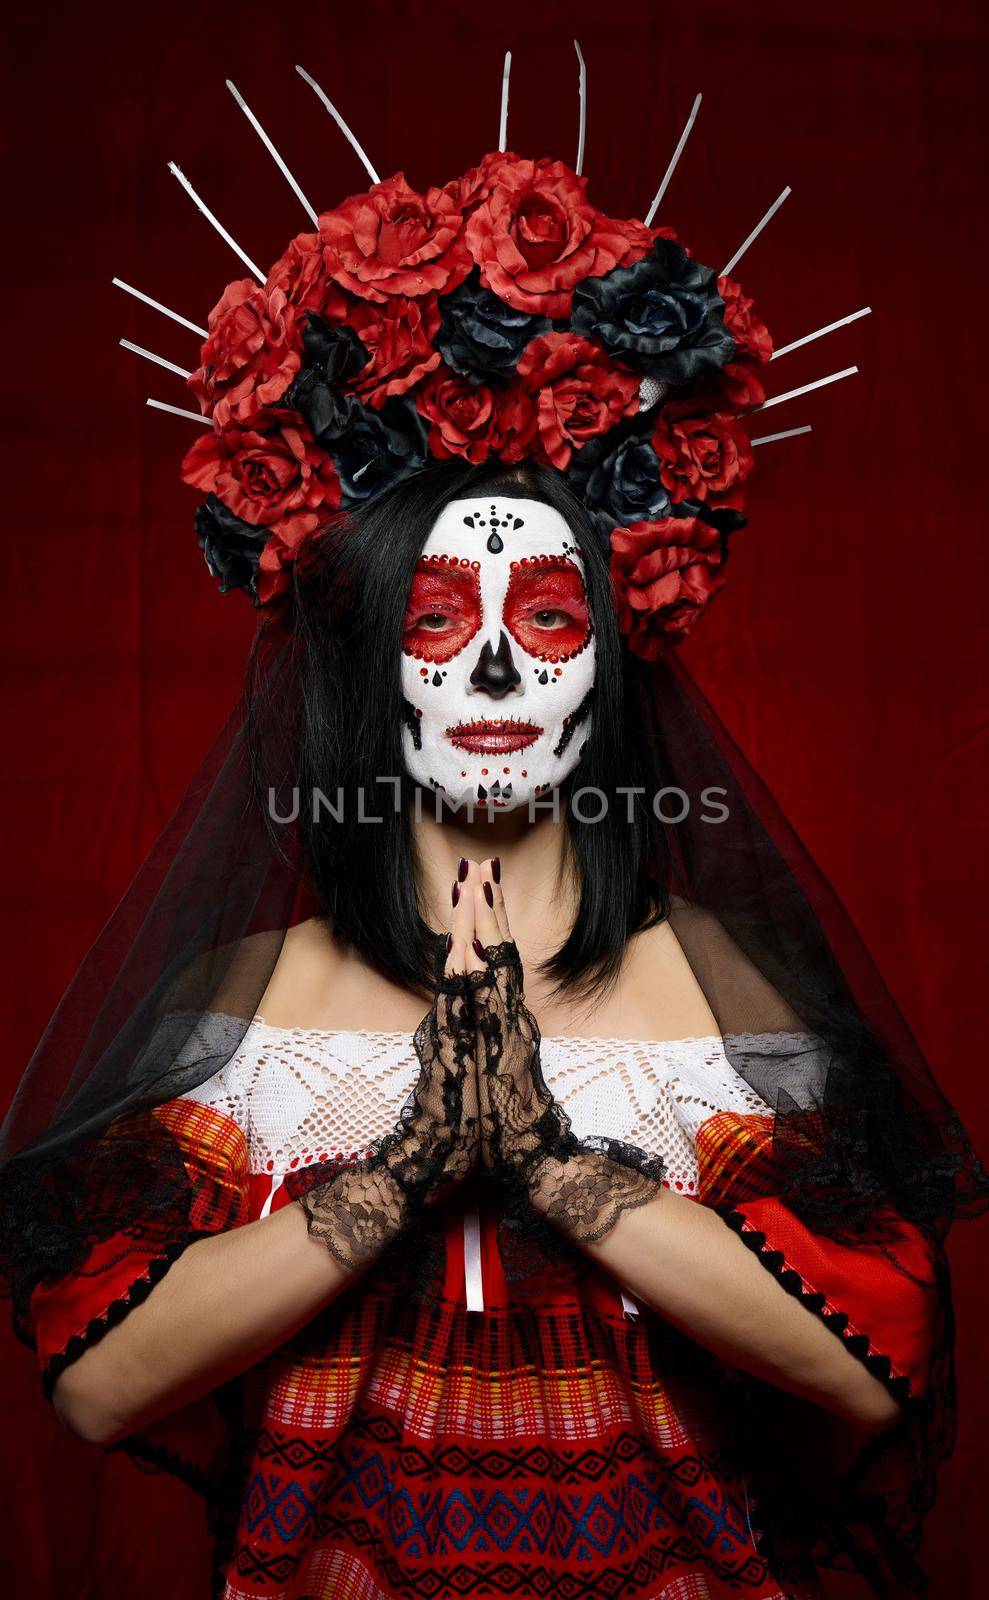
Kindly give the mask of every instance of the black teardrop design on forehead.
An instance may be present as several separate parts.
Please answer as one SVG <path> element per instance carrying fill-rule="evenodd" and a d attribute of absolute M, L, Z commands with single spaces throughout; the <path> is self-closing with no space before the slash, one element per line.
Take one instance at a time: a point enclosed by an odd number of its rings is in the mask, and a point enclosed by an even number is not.
<path fill-rule="evenodd" d="M 486 542 L 486 547 L 490 554 L 500 554 L 504 548 L 504 542 L 497 529 L 511 526 L 514 531 L 526 525 L 524 518 L 506 514 L 500 514 L 496 503 L 491 503 L 488 518 L 469 514 L 464 517 L 464 524 L 472 528 L 481 528 L 490 527 L 492 530 Z"/>

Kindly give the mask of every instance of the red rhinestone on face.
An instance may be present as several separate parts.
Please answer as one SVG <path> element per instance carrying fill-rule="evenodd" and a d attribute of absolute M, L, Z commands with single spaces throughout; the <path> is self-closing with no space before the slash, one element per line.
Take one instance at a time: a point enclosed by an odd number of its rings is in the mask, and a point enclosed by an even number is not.
<path fill-rule="evenodd" d="M 448 661 L 468 643 L 481 625 L 482 607 L 478 576 L 462 565 L 458 557 L 443 555 L 422 556 L 413 581 L 406 609 L 403 648 L 421 662 L 432 663 Z M 448 618 L 448 624 L 439 634 L 420 625 L 426 612 L 438 611 Z"/>

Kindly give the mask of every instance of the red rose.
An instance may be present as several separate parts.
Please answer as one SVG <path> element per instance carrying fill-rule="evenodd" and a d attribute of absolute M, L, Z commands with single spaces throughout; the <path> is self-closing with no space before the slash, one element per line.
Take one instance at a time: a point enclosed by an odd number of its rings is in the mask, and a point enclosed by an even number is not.
<path fill-rule="evenodd" d="M 431 342 L 439 326 L 439 315 L 435 296 L 431 295 L 417 301 L 398 296 L 382 304 L 352 299 L 336 320 L 345 323 L 355 331 L 368 351 L 368 364 L 344 387 L 373 406 L 380 407 L 390 396 L 404 394 L 439 365 L 442 358 Z"/>
<path fill-rule="evenodd" d="M 517 384 L 502 390 L 483 384 L 473 384 L 444 367 L 433 374 L 415 397 L 418 410 L 429 424 L 429 450 L 436 459 L 463 458 L 476 466 L 494 455 L 508 461 L 517 461 L 524 455 L 536 429 L 535 413 L 530 399 Z"/>
<path fill-rule="evenodd" d="M 417 298 L 430 293 L 448 293 L 465 278 L 471 266 L 462 237 L 462 215 L 447 192 L 433 187 L 423 197 L 410 188 L 401 173 L 373 186 L 368 192 L 351 198 L 319 219 L 324 263 L 329 276 L 343 288 L 363 299 L 384 302 L 396 294 Z"/>
<path fill-rule="evenodd" d="M 514 166 L 519 164 L 520 158 L 508 152 L 492 152 L 485 156 L 480 163 L 461 177 L 443 186 L 444 193 L 448 195 L 463 215 L 468 215 L 490 196 L 501 175 L 509 172 Z"/>
<path fill-rule="evenodd" d="M 652 442 L 660 463 L 660 478 L 674 501 L 689 499 L 705 501 L 717 495 L 719 504 L 734 504 L 741 498 L 737 489 L 751 469 L 753 461 L 751 447 L 744 429 L 731 415 L 723 414 L 679 418 L 667 408 L 659 417 Z"/>
<path fill-rule="evenodd" d="M 300 310 L 288 302 L 281 288 L 269 293 L 248 279 L 230 283 L 208 319 L 208 336 L 202 347 L 200 367 L 188 381 L 203 411 L 222 429 L 232 421 L 248 423 L 265 407 L 278 401 L 297 373 L 301 363 L 301 336 L 298 331 Z"/>
<path fill-rule="evenodd" d="M 482 283 L 518 310 L 560 318 L 569 315 L 572 290 L 583 277 L 599 275 L 646 255 L 651 243 L 650 233 L 640 223 L 612 221 L 595 210 L 585 196 L 586 181 L 558 161 L 533 161 L 492 154 L 482 164 L 485 175 L 496 179 L 493 191 L 472 214 L 466 226 L 467 246 L 481 270 Z"/>
<path fill-rule="evenodd" d="M 752 362 L 758 365 L 766 365 L 771 358 L 773 346 L 771 337 L 766 327 L 754 312 L 752 299 L 746 296 L 737 282 L 723 275 L 718 281 L 718 292 L 725 303 L 724 321 L 736 344 L 735 361 Z"/>
<path fill-rule="evenodd" d="M 721 533 L 698 519 L 671 517 L 614 530 L 611 535 L 611 569 L 621 631 L 633 653 L 646 660 L 655 660 L 664 650 L 680 642 L 725 581 L 723 571 L 726 551 Z"/>
<path fill-rule="evenodd" d="M 317 232 L 297 235 L 271 269 L 265 287 L 269 294 L 280 289 L 287 300 L 301 310 L 312 310 L 332 320 L 339 318 L 346 304 L 344 295 L 328 276 L 323 258 L 322 240 Z"/>
<path fill-rule="evenodd" d="M 499 390 L 499 424 L 501 441 L 497 452 L 501 460 L 512 464 L 534 455 L 533 444 L 537 433 L 538 415 L 531 395 L 521 383 L 511 382 Z"/>
<path fill-rule="evenodd" d="M 321 515 L 339 506 L 340 483 L 329 456 L 316 444 L 305 425 L 263 413 L 249 429 L 234 424 L 220 432 L 211 432 L 198 439 L 184 458 L 182 473 L 184 481 L 221 499 L 239 518 L 252 524 L 272 527 L 290 550 L 321 521 Z"/>
<path fill-rule="evenodd" d="M 727 403 L 742 410 L 762 405 L 765 399 L 765 390 L 759 369 L 735 362 L 726 364 L 719 376 L 718 393 L 721 405 Z"/>
<path fill-rule="evenodd" d="M 573 452 L 594 437 L 613 427 L 621 418 L 636 413 L 639 402 L 639 378 L 622 370 L 605 351 L 574 332 L 559 332 L 537 338 L 526 347 L 517 369 L 525 388 L 533 394 L 537 409 L 539 434 L 548 460 L 558 469 L 566 469 Z"/>

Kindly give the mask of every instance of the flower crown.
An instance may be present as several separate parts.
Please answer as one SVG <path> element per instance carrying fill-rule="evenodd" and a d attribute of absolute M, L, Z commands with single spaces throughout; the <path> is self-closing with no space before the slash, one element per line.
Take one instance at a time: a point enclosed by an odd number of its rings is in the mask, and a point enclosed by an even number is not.
<path fill-rule="evenodd" d="M 242 587 L 261 605 L 287 587 L 291 565 L 309 534 L 433 462 L 539 462 L 563 472 L 609 543 L 619 625 L 632 651 L 650 660 L 681 640 L 723 585 L 731 532 L 745 524 L 741 499 L 754 454 L 740 416 L 764 405 L 763 370 L 773 354 L 769 333 L 735 279 L 702 266 L 668 228 L 641 221 L 612 219 L 589 203 L 579 157 L 576 171 L 554 159 L 527 160 L 500 148 L 458 179 L 418 194 L 401 173 L 382 181 L 318 85 L 304 75 L 340 124 L 374 179 L 370 189 L 317 216 L 233 84 L 229 86 L 317 225 L 296 237 L 265 276 L 221 227 L 174 164 L 175 175 L 255 275 L 230 283 L 208 319 L 199 368 L 185 376 L 210 427 L 185 455 L 182 477 L 206 495 L 194 521 L 208 566 L 223 591 Z M 729 263 L 731 267 L 785 197 L 788 189 Z M 664 190 L 700 103 L 699 96 L 663 186 Z"/>

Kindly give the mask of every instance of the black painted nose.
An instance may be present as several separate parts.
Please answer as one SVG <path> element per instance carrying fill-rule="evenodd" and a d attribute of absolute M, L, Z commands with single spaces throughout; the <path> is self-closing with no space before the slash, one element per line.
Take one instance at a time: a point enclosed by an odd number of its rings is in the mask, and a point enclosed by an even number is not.
<path fill-rule="evenodd" d="M 521 684 L 521 676 L 513 662 L 507 634 L 502 630 L 496 652 L 491 650 L 490 642 L 484 642 L 477 664 L 470 676 L 470 683 L 473 687 L 486 693 L 496 699 L 502 698 Z"/>

